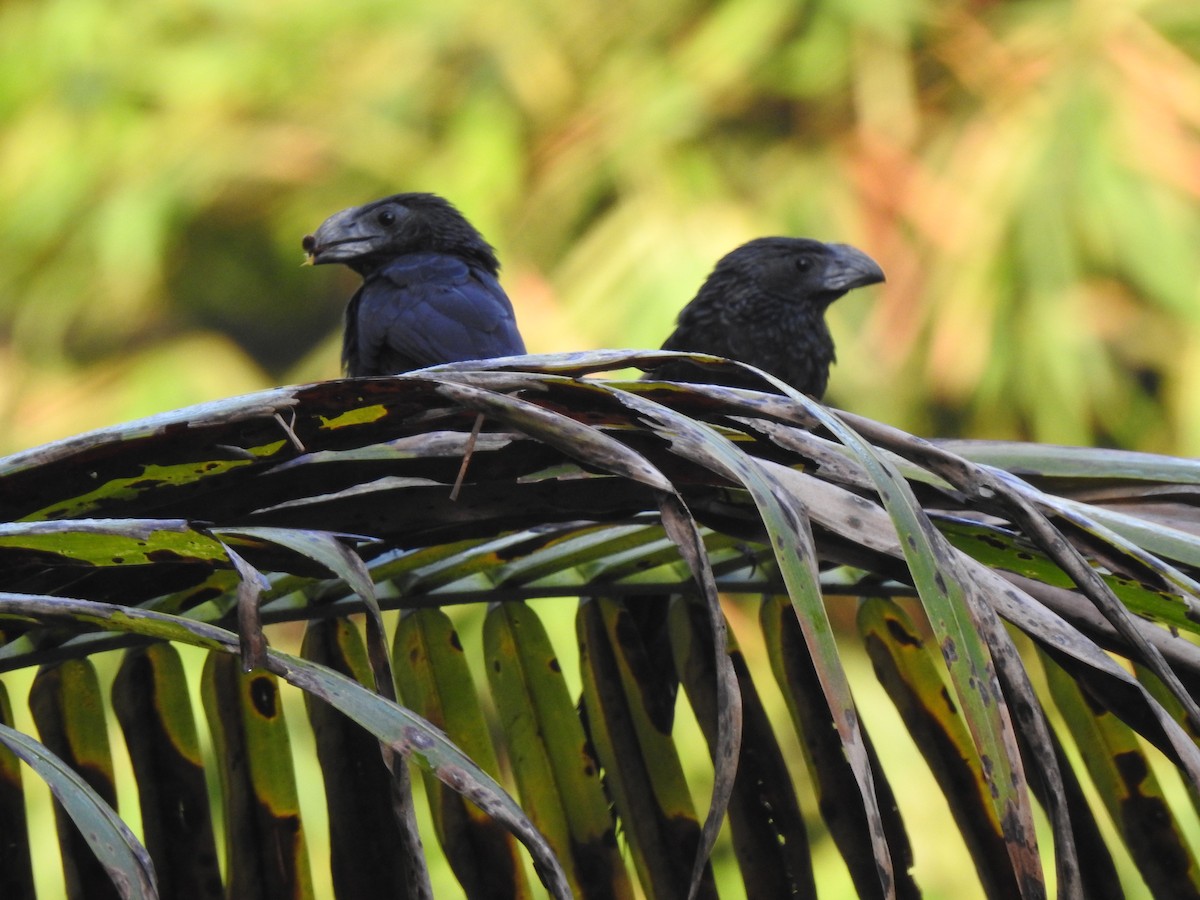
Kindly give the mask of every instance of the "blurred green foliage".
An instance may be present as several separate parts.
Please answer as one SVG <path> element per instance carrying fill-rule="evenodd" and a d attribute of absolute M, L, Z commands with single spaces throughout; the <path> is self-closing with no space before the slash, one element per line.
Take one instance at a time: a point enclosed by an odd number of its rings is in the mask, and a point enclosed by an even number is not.
<path fill-rule="evenodd" d="M 124 419 L 275 383 L 335 376 L 340 310 L 356 284 L 349 271 L 301 270 L 300 237 L 337 209 L 400 190 L 433 190 L 454 200 L 497 246 L 530 350 L 658 345 L 716 258 L 746 239 L 773 232 L 855 242 L 882 262 L 889 284 L 845 298 L 830 313 L 842 360 L 832 379 L 831 401 L 918 432 L 1109 444 L 1190 454 L 1200 451 L 1200 6 L 1189 0 L 809 0 L 655 0 L 470 2 L 259 0 L 7 0 L 0 11 L 0 451 Z"/>
<path fill-rule="evenodd" d="M 0 0 L 0 452 L 202 400 L 337 375 L 340 313 L 357 280 L 340 268 L 301 269 L 300 239 L 332 211 L 400 190 L 433 190 L 454 200 L 496 246 L 530 351 L 657 346 L 718 256 L 758 234 L 789 234 L 852 242 L 872 254 L 890 275 L 887 285 L 850 295 L 830 310 L 841 361 L 831 380 L 830 401 L 919 433 L 1095 443 L 1200 455 L 1200 5 L 1193 0 L 515 0 L 481 3 L 476 0 Z M 913 796 L 934 789 L 914 762 Z"/>

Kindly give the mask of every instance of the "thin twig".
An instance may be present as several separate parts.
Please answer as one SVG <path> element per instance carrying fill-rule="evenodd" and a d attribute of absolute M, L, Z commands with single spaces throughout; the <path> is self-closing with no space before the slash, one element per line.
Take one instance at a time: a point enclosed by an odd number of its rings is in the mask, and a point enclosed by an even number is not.
<path fill-rule="evenodd" d="M 450 500 L 457 501 L 474 448 L 484 420 L 483 414 L 478 414 L 476 418 L 465 449 L 463 459 L 450 495 Z"/>
<path fill-rule="evenodd" d="M 274 418 L 284 430 L 291 444 L 300 452 L 306 452 L 306 447 L 295 432 L 294 427 L 296 416 L 294 410 L 292 412 L 292 421 L 290 424 L 284 421 L 283 417 L 277 412 L 274 414 Z"/>

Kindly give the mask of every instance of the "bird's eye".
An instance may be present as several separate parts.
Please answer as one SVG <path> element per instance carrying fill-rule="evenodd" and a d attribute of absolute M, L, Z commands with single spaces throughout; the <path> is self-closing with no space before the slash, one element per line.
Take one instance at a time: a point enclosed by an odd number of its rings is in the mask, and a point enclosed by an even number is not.
<path fill-rule="evenodd" d="M 794 265 L 798 272 L 807 272 L 812 267 L 812 260 L 806 256 L 796 257 Z"/>
<path fill-rule="evenodd" d="M 396 214 L 388 209 L 378 213 L 377 220 L 382 226 L 389 227 L 395 223 L 396 219 Z"/>

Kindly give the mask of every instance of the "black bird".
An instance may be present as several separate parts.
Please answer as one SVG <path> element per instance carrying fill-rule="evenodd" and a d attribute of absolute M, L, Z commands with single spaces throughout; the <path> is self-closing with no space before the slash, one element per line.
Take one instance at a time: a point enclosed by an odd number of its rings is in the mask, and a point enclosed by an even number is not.
<path fill-rule="evenodd" d="M 349 376 L 394 374 L 441 363 L 525 354 L 525 349 L 509 299 L 497 281 L 499 264 L 492 247 L 452 204 L 435 194 L 403 193 L 339 212 L 326 219 L 314 234 L 304 237 L 303 247 L 311 264 L 342 263 L 359 273 L 364 281 L 347 306 L 342 361 Z"/>
<path fill-rule="evenodd" d="M 689 304 L 681 311 L 675 331 L 665 341 L 661 349 L 710 353 L 754 365 L 817 399 L 824 394 L 836 350 L 823 315 L 830 304 L 854 288 L 884 281 L 884 273 L 875 261 L 852 246 L 800 238 L 764 237 L 745 243 L 722 258 Z M 670 361 L 646 373 L 648 379 L 701 382 L 760 389 L 765 387 L 759 378 L 701 368 L 685 361 Z"/>
<path fill-rule="evenodd" d="M 679 314 L 676 328 L 661 349 L 707 353 L 751 364 L 818 399 L 824 394 L 836 350 L 823 315 L 830 304 L 854 288 L 884 281 L 884 272 L 869 256 L 851 246 L 789 237 L 763 237 L 744 244 L 721 258 L 696 295 Z M 645 652 L 644 666 L 650 674 L 641 685 L 645 701 L 659 711 L 670 726 L 678 680 L 673 661 L 668 626 L 669 597 L 654 595 L 624 602 Z M 706 369 L 683 360 L 668 362 L 645 372 L 644 379 L 708 383 L 763 390 L 767 387 L 758 376 Z"/>

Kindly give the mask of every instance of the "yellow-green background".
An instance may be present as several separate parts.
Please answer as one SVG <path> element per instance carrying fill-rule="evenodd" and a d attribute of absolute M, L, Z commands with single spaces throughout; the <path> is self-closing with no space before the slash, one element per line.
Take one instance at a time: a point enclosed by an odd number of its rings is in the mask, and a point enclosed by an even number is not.
<path fill-rule="evenodd" d="M 0 0 L 0 453 L 198 401 L 337 374 L 339 315 L 357 280 L 344 269 L 301 269 L 300 239 L 332 211 L 401 190 L 434 190 L 454 200 L 496 246 L 530 351 L 657 346 L 717 257 L 758 234 L 806 235 L 857 244 L 881 262 L 890 281 L 841 300 L 829 313 L 840 351 L 829 400 L 920 433 L 1105 444 L 1186 454 L 1200 453 L 1200 11 L 1196 0 L 813 0 L 569 0 Z M 947 869 L 916 810 L 905 801 L 931 896 L 956 896 L 971 869 L 958 849 Z M 899 785 L 934 797 L 924 771 Z"/>
<path fill-rule="evenodd" d="M 658 344 L 717 257 L 748 238 L 773 232 L 854 242 L 881 261 L 891 280 L 838 303 L 831 312 L 841 357 L 830 388 L 834 402 L 924 433 L 1019 437 L 1195 453 L 1200 443 L 1200 7 L 1191 0 L 1021 0 L 1017 2 L 589 0 L 437 0 L 8 0 L 0 5 L 0 450 L 15 450 L 58 436 L 213 397 L 336 375 L 339 314 L 356 281 L 348 270 L 301 269 L 300 238 L 334 210 L 401 190 L 434 190 L 456 201 L 496 246 L 531 351 Z"/>

